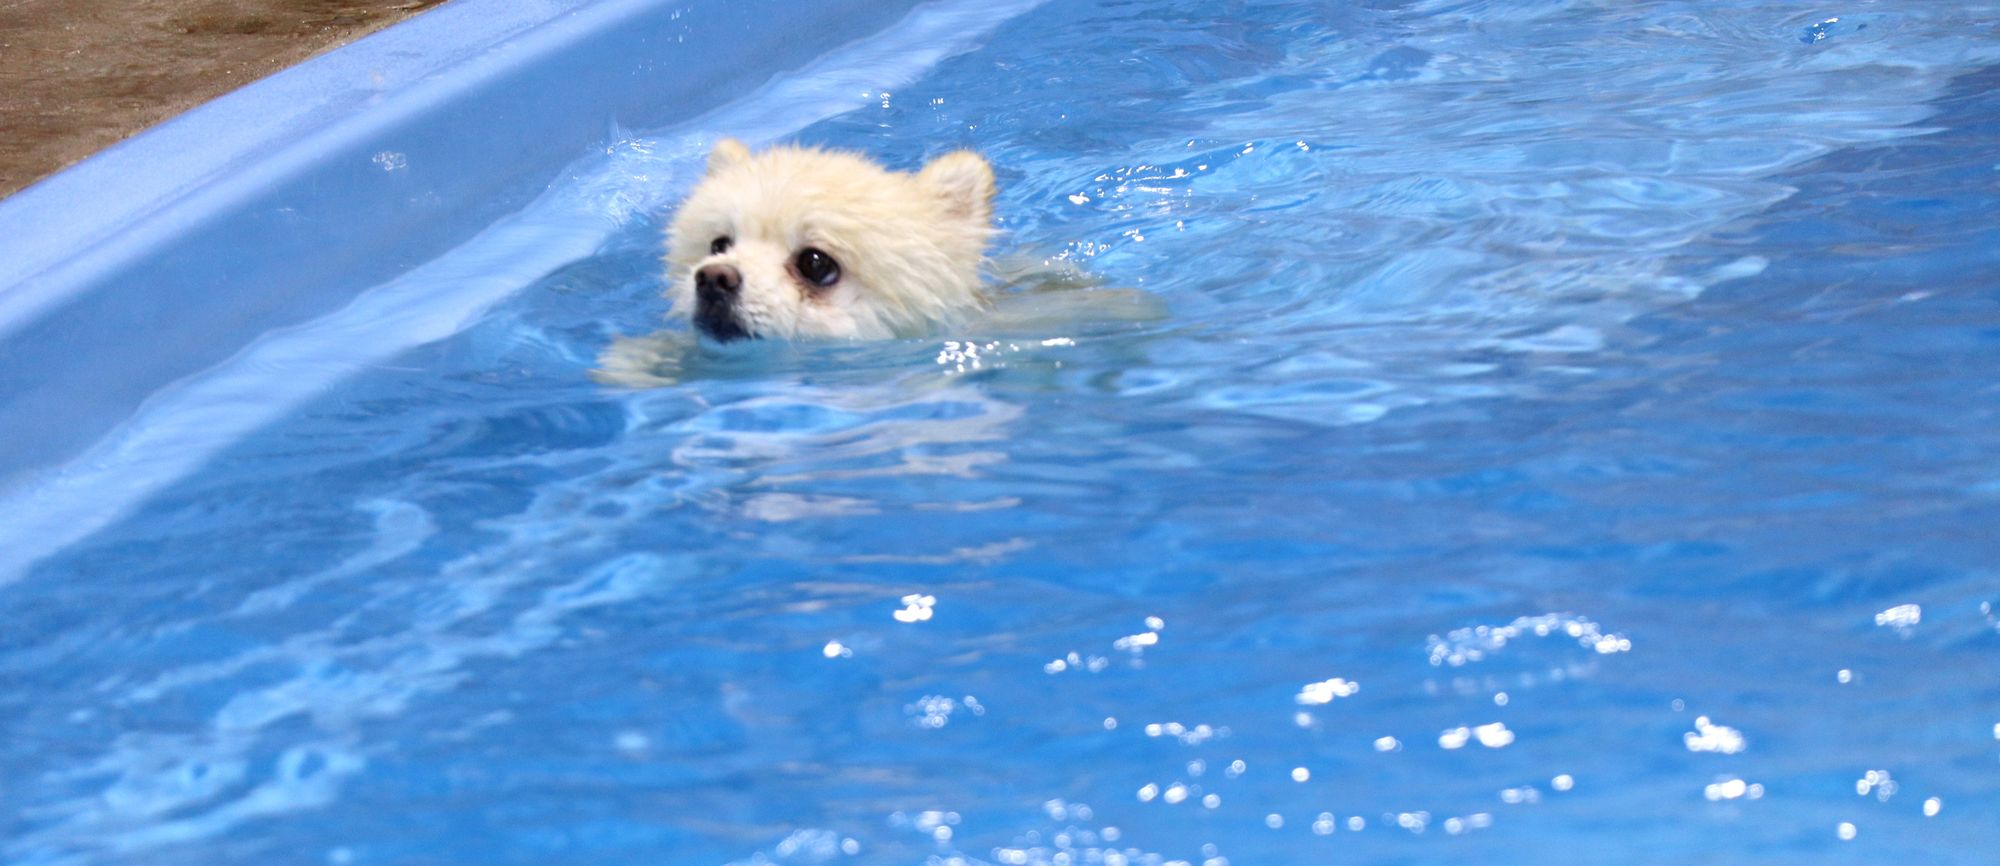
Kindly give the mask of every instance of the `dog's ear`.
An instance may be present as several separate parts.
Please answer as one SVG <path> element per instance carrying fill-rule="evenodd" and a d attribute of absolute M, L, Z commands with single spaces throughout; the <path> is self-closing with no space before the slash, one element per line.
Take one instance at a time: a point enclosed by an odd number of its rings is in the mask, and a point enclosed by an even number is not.
<path fill-rule="evenodd" d="M 973 151 L 962 150 L 943 155 L 926 164 L 918 174 L 918 179 L 943 199 L 950 213 L 971 219 L 983 225 L 990 222 L 992 203 L 996 191 L 993 171 L 985 159 Z"/>
<path fill-rule="evenodd" d="M 745 144 L 735 138 L 724 138 L 717 141 L 707 160 L 707 173 L 713 174 L 727 167 L 747 161 L 751 158 L 751 151 Z"/>

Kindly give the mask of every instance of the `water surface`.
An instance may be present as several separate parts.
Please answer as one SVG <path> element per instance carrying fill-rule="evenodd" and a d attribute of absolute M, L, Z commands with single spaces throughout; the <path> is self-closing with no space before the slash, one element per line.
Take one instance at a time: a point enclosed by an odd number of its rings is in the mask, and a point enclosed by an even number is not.
<path fill-rule="evenodd" d="M 0 590 L 0 858 L 17 863 L 1539 863 L 1588 855 L 1636 863 L 1985 863 L 2000 846 L 2000 535 L 2000 223 L 2000 78 L 1991 4 L 1773 4 L 1089 2 L 1038 7 L 793 137 L 914 167 L 928 155 L 973 145 L 1001 170 L 1002 253 L 1065 261 L 1164 303 L 1165 318 L 863 345 L 763 346 L 674 357 L 670 384 L 636 390 L 598 385 L 588 372 L 612 339 L 662 328 L 657 232 L 718 127 L 655 131 L 590 154 L 498 237 L 588 239 L 597 251 L 543 276 L 464 252 L 393 290 L 447 295 L 473 278 L 514 280 L 433 342 L 343 374 L 247 437 L 214 437 L 165 397 L 113 457 L 141 467 L 181 442 L 213 457 Z M 243 356 L 213 381 L 281 383 L 305 328 Z M 211 407 L 276 399 L 191 385 Z M 361 316 L 348 344 L 397 322 Z"/>

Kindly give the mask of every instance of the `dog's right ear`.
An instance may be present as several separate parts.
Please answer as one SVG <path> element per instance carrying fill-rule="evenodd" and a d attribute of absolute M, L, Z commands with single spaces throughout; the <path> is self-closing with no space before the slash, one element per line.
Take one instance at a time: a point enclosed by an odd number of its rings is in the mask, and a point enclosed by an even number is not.
<path fill-rule="evenodd" d="M 747 161 L 751 158 L 751 152 L 745 143 L 733 138 L 724 138 L 717 141 L 707 161 L 707 172 L 712 175 L 725 168 Z"/>
<path fill-rule="evenodd" d="M 994 174 L 988 162 L 978 154 L 968 150 L 961 150 L 941 156 L 925 165 L 918 173 L 918 179 L 927 184 L 943 199 L 949 212 L 984 225 L 991 222 L 992 201 L 996 193 Z"/>

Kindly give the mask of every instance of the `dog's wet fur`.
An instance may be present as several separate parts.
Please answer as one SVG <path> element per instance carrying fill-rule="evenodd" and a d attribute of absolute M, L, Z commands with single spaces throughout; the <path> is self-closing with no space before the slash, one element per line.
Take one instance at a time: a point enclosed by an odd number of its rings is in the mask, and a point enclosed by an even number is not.
<path fill-rule="evenodd" d="M 674 310 L 706 338 L 723 343 L 751 339 L 881 339 L 922 335 L 957 324 L 982 307 L 979 270 L 992 229 L 993 173 L 985 159 L 969 151 L 948 152 L 913 173 L 891 171 L 853 153 L 781 145 L 754 153 L 739 141 L 724 139 L 712 149 L 706 173 L 677 212 L 667 233 L 668 297 Z"/>

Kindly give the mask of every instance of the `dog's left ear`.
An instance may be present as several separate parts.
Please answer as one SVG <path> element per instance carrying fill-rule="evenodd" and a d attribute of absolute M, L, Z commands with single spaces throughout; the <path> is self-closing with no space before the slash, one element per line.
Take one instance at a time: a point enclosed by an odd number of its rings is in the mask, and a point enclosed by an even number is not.
<path fill-rule="evenodd" d="M 751 160 L 751 150 L 742 142 L 733 138 L 722 138 L 715 143 L 707 162 L 707 172 L 712 175 L 725 168 Z"/>
<path fill-rule="evenodd" d="M 926 164 L 918 174 L 918 179 L 943 199 L 950 213 L 969 218 L 983 225 L 990 223 L 992 203 L 996 190 L 994 176 L 990 165 L 976 152 L 962 150 L 943 155 Z"/>

